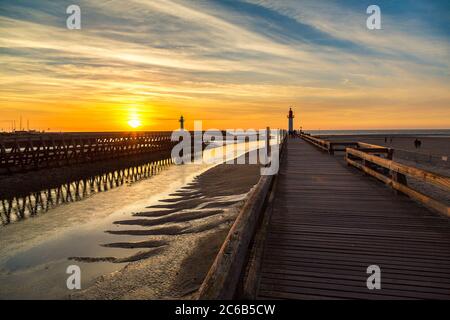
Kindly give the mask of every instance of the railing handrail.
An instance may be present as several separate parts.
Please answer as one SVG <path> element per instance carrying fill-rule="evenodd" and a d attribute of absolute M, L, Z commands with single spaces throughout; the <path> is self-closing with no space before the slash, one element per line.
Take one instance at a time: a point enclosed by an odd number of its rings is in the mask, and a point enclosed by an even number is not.
<path fill-rule="evenodd" d="M 309 141 L 318 147 L 328 152 L 329 152 L 330 148 L 330 142 L 325 140 L 314 137 L 309 135 L 303 134 L 301 132 L 300 137 L 302 138 Z"/>
<path fill-rule="evenodd" d="M 450 217 L 450 207 L 439 201 L 407 186 L 406 176 L 416 179 L 427 184 L 430 184 L 446 191 L 450 191 L 450 178 L 436 173 L 403 164 L 392 160 L 394 149 L 387 147 L 372 144 L 363 142 L 337 142 L 322 139 L 308 135 L 300 134 L 300 137 L 307 141 L 332 154 L 336 151 L 346 151 L 346 162 L 351 165 L 380 180 L 396 190 L 405 194 L 418 201 L 428 207 L 442 214 Z M 390 177 L 375 170 L 371 167 L 367 165 L 367 162 L 372 163 L 390 171 Z M 346 146 L 344 150 L 334 148 L 339 145 Z M 355 161 L 352 157 L 362 160 L 362 163 Z M 386 158 L 381 157 L 376 154 L 386 154 Z"/>
<path fill-rule="evenodd" d="M 450 178 L 422 169 L 416 168 L 411 166 L 405 165 L 395 161 L 383 158 L 370 154 L 364 152 L 353 148 L 347 148 L 347 153 L 354 155 L 360 158 L 376 164 L 387 169 L 403 174 L 422 181 L 422 182 L 429 183 L 446 190 L 450 191 Z"/>
<path fill-rule="evenodd" d="M 380 153 L 387 153 L 389 158 L 392 158 L 393 149 L 381 146 L 366 143 L 362 142 L 348 141 L 337 141 L 327 140 L 319 138 L 309 135 L 301 133 L 300 137 L 312 143 L 318 147 L 326 151 L 331 154 L 334 154 L 335 151 L 341 151 L 345 152 L 345 148 L 351 146 L 355 146 L 361 149 L 366 149 L 367 152 Z M 340 149 L 336 147 L 344 147 L 344 149 Z"/>
<path fill-rule="evenodd" d="M 245 270 L 246 259 L 250 248 L 251 242 L 259 220 L 264 211 L 264 207 L 273 184 L 274 179 L 274 175 L 261 176 L 256 185 L 247 197 L 244 205 L 229 231 L 227 236 L 219 251 L 200 288 L 197 295 L 197 299 L 205 300 L 218 299 L 233 299 L 239 284 L 242 275 Z M 281 139 L 279 157 L 281 159 L 287 140 L 286 131 L 281 131 Z"/>
<path fill-rule="evenodd" d="M 353 148 L 346 148 L 346 162 L 383 182 L 387 185 L 417 201 L 429 208 L 445 216 L 450 217 L 450 207 L 436 199 L 410 187 L 407 184 L 406 175 L 418 180 L 435 186 L 448 191 L 450 190 L 450 178 L 425 170 L 405 165 L 389 159 L 385 159 Z M 367 165 L 367 162 L 375 164 L 389 170 L 390 175 L 388 176 L 375 170 L 371 167 Z M 361 158 L 362 164 L 355 161 L 352 157 Z"/>

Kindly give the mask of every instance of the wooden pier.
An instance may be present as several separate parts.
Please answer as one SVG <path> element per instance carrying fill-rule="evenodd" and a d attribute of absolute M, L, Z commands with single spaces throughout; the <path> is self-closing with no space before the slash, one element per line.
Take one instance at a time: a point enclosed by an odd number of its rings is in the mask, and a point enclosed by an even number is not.
<path fill-rule="evenodd" d="M 150 177 L 156 174 L 173 163 L 171 158 L 161 160 L 148 162 L 141 165 L 136 165 L 94 175 L 78 179 L 70 180 L 62 184 L 40 190 L 27 193 L 23 195 L 18 194 L 14 196 L 4 198 L 0 196 L 0 226 L 9 224 L 14 221 L 18 221 L 44 213 L 59 205 L 78 201 L 89 197 L 93 194 L 110 190 L 114 188 Z"/>
<path fill-rule="evenodd" d="M 322 299 L 327 298 L 361 298 L 372 299 L 427 298 L 450 299 L 450 225 L 449 220 L 427 210 L 406 197 L 397 195 L 381 184 L 338 162 L 335 158 L 324 155 L 313 146 L 297 138 L 288 144 L 286 163 L 282 166 L 274 203 L 272 217 L 269 225 L 262 264 L 258 298 Z M 367 274 L 366 270 L 369 265 L 378 265 L 381 270 L 381 290 L 369 290 L 366 285 Z"/>
<path fill-rule="evenodd" d="M 281 159 L 281 167 L 277 176 L 261 178 L 260 182 L 250 195 L 240 215 L 237 219 L 199 291 L 199 299 L 229 299 L 234 298 L 257 299 L 450 299 L 450 223 L 448 206 L 408 186 L 407 175 L 450 192 L 450 179 L 392 161 L 392 150 L 358 142 L 334 143 L 308 136 L 285 139 Z M 367 267 L 377 265 L 381 272 L 381 289 L 368 289 L 367 284 Z M 345 151 L 345 155 L 332 155 L 335 151 Z"/>
<path fill-rule="evenodd" d="M 171 141 L 171 131 L 164 132 L 133 132 L 129 133 L 123 132 L 97 133 L 56 133 L 2 136 L 0 138 L 0 174 L 29 171 L 44 168 L 51 168 L 116 158 L 158 152 L 169 154 L 176 142 Z"/>

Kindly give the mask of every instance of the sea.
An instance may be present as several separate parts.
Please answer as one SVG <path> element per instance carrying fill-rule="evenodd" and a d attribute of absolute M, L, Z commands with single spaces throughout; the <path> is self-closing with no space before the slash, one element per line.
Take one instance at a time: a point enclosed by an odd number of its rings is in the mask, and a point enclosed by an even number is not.
<path fill-rule="evenodd" d="M 313 135 L 386 135 L 388 136 L 393 135 L 416 136 L 439 137 L 450 137 L 450 129 L 375 129 L 361 129 L 359 130 L 304 130 L 304 132 L 309 133 Z"/>

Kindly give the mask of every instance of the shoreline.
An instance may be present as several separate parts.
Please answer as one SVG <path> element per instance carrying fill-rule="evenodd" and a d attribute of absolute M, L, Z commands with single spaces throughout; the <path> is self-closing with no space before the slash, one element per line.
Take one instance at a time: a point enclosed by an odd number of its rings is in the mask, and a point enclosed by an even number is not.
<path fill-rule="evenodd" d="M 195 286 L 199 286 L 215 257 L 248 192 L 259 179 L 260 165 L 232 165 L 223 163 L 216 165 L 196 165 L 172 166 L 156 176 L 137 183 L 94 195 L 85 200 L 54 208 L 50 213 L 6 226 L 0 237 L 9 243 L 2 260 L 0 279 L 3 283 L 0 294 L 3 298 L 76 299 L 83 297 L 90 299 L 127 299 L 131 294 L 137 298 L 177 298 L 189 294 Z M 83 291 L 75 294 L 67 290 L 65 283 L 67 277 L 63 271 L 67 265 L 78 264 L 84 275 L 82 282 Z M 17 288 L 13 283 L 29 283 L 31 287 Z M 145 290 L 140 286 L 149 274 L 153 278 L 147 279 Z M 191 266 L 192 272 L 183 271 L 181 265 Z M 106 199 L 119 196 L 111 202 Z M 203 249 L 195 250 L 198 246 Z"/>
<path fill-rule="evenodd" d="M 69 297 L 72 299 L 191 299 L 200 286 L 218 252 L 248 193 L 259 180 L 259 165 L 237 165 L 221 164 L 206 171 L 195 178 L 193 183 L 181 188 L 173 195 L 178 197 L 178 202 L 166 201 L 172 199 L 160 199 L 161 205 L 151 206 L 152 211 L 135 213 L 140 219 L 133 222 L 126 221 L 119 221 L 127 226 L 134 225 L 145 227 L 148 222 L 157 218 L 162 210 L 168 210 L 168 215 L 175 218 L 183 211 L 192 214 L 198 209 L 219 211 L 209 216 L 198 219 L 187 221 L 188 226 L 175 220 L 165 222 L 164 225 L 182 227 L 171 234 L 147 235 L 145 240 L 158 239 L 169 242 L 168 246 L 150 258 L 128 263 L 124 268 L 114 273 L 103 276 L 90 287 Z"/>

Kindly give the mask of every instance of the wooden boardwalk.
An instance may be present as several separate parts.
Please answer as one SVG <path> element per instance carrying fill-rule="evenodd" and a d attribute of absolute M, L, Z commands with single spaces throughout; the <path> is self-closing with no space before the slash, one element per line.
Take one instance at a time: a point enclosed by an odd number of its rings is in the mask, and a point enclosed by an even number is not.
<path fill-rule="evenodd" d="M 344 164 L 338 156 L 329 156 L 301 139 L 290 139 L 287 146 L 287 155 L 281 167 L 275 197 L 272 217 L 268 228 L 261 268 L 261 275 L 258 293 L 258 299 L 437 299 L 450 299 L 450 219 L 442 217 L 420 206 L 405 196 L 397 195 L 381 183 Z M 365 284 L 369 275 L 365 272 L 369 265 L 378 265 L 381 269 L 381 289 L 369 290 Z"/>

